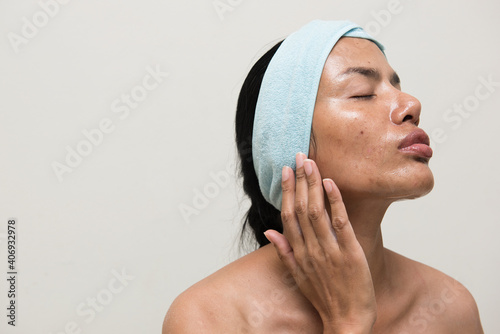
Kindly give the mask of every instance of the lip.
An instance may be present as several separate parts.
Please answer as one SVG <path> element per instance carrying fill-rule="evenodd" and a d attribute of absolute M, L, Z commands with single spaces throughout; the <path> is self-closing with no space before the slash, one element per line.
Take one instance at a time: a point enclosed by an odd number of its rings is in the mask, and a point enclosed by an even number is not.
<path fill-rule="evenodd" d="M 418 128 L 410 133 L 403 139 L 398 147 L 399 150 L 405 153 L 418 155 L 425 158 L 429 159 L 433 156 L 433 152 L 429 145 L 430 145 L 430 140 L 428 135 L 422 129 Z"/>

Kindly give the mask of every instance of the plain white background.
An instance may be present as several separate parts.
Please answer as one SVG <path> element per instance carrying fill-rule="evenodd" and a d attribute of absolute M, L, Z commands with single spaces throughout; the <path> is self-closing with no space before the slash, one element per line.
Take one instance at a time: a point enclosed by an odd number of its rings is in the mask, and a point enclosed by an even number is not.
<path fill-rule="evenodd" d="M 17 327 L 6 325 L 7 281 L 0 279 L 1 333 L 160 333 L 164 314 L 178 293 L 241 255 L 237 237 L 247 205 L 234 172 L 235 153 L 234 134 L 235 103 L 242 83 L 250 67 L 270 46 L 313 19 L 349 19 L 363 26 L 385 45 L 388 60 L 401 77 L 403 89 L 422 101 L 421 127 L 431 135 L 434 156 L 429 163 L 436 179 L 433 192 L 421 199 L 392 204 L 382 224 L 386 247 L 441 270 L 462 282 L 475 296 L 486 333 L 499 333 L 498 306 L 500 276 L 499 153 L 498 139 L 500 88 L 499 3 L 491 0 L 440 2 L 426 0 L 326 1 L 201 0 L 189 1 L 70 1 L 66 3 L 4 0 L 0 2 L 1 31 L 0 54 L 0 268 L 7 272 L 6 247 L 7 219 L 14 216 L 18 221 L 18 270 Z M 103 121 L 107 132 L 90 145 L 83 132 L 97 129 Z M 70 168 L 65 161 L 69 151 L 79 149 L 86 154 Z M 145 81 L 150 70 L 169 74 Z M 59 181 L 53 165 L 67 166 Z M 135 97 L 127 108 L 126 95 Z M 496 83 L 486 87 L 482 80 Z"/>

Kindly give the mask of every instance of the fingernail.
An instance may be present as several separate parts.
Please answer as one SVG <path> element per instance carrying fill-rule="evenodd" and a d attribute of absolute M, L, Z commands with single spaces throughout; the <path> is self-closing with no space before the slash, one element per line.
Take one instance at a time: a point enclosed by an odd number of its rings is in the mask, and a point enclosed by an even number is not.
<path fill-rule="evenodd" d="M 327 193 L 331 192 L 333 189 L 331 182 L 328 182 L 327 179 L 323 179 L 323 184 L 325 189 Z"/>
<path fill-rule="evenodd" d="M 303 166 L 304 158 L 302 154 L 302 152 L 301 154 L 300 152 L 296 154 L 296 166 L 297 168 L 301 168 Z"/>
<path fill-rule="evenodd" d="M 270 243 L 272 243 L 272 242 L 269 238 L 266 230 L 264 233 L 264 234 L 266 238 L 267 238 Z"/>
<path fill-rule="evenodd" d="M 304 160 L 304 168 L 306 175 L 310 176 L 312 173 L 312 161 L 310 160 Z"/>
<path fill-rule="evenodd" d="M 284 166 L 282 169 L 282 181 L 284 182 L 288 179 L 289 175 L 287 168 L 287 166 Z"/>

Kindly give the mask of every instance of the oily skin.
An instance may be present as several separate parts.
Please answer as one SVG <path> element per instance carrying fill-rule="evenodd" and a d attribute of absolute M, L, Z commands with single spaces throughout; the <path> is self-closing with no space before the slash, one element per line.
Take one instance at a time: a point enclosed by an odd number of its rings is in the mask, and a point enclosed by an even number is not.
<path fill-rule="evenodd" d="M 434 184 L 433 176 L 427 161 L 417 156 L 404 153 L 397 149 L 403 138 L 417 128 L 420 119 L 421 103 L 414 97 L 401 91 L 401 87 L 397 76 L 376 44 L 366 39 L 344 37 L 338 41 L 326 61 L 320 81 L 312 124 L 316 146 L 310 145 L 309 158 L 315 162 L 322 178 L 331 178 L 340 189 L 349 219 L 368 260 L 374 285 L 376 291 L 389 282 L 380 227 L 384 214 L 391 203 L 398 200 L 417 198 L 430 192 Z M 343 74 L 350 67 L 364 67 L 373 69 L 379 76 L 369 76 L 357 73 Z M 330 207 L 326 205 L 327 212 L 331 216 Z"/>
<path fill-rule="evenodd" d="M 400 85 L 394 77 L 395 72 L 390 66 L 383 54 L 373 42 L 365 39 L 343 37 L 338 41 L 326 62 L 320 81 L 312 124 L 317 150 L 311 145 L 309 158 L 316 162 L 323 178 L 332 178 L 340 189 L 345 201 L 372 199 L 388 203 L 400 199 L 417 198 L 430 192 L 434 183 L 432 173 L 427 164 L 415 156 L 400 153 L 397 148 L 401 140 L 418 126 L 421 109 L 421 104 L 416 98 L 401 91 Z M 359 73 L 341 74 L 351 67 L 361 67 L 372 68 L 380 73 L 380 78 L 372 78 Z"/>
<path fill-rule="evenodd" d="M 323 192 L 321 179 L 331 178 L 338 187 L 352 231 L 350 241 L 359 243 L 362 250 L 336 249 L 337 258 L 348 262 L 341 263 L 333 281 L 330 273 L 324 276 L 324 270 L 319 270 L 318 274 L 325 284 L 332 283 L 333 290 L 344 290 L 342 297 L 356 297 L 365 286 L 341 289 L 341 283 L 356 283 L 356 278 L 364 275 L 372 278 L 376 302 L 376 320 L 371 332 L 384 334 L 408 332 L 445 333 L 482 333 L 477 307 L 470 293 L 457 282 L 436 270 L 408 259 L 383 247 L 380 225 L 388 206 L 395 201 L 423 196 L 433 188 L 433 177 L 426 160 L 397 151 L 400 140 L 417 127 L 420 114 L 420 102 L 402 91 L 394 78 L 394 73 L 381 52 L 373 42 L 354 38 L 342 38 L 336 45 L 326 62 L 320 84 L 313 119 L 313 128 L 316 145 L 310 147 L 308 165 L 312 166 L 316 191 L 309 191 L 312 177 L 304 177 L 304 167 L 297 169 L 297 183 L 292 170 L 288 168 L 291 196 L 301 195 L 320 203 Z M 250 333 L 339 333 L 326 330 L 324 319 L 312 302 L 311 294 L 305 294 L 275 249 L 286 249 L 290 236 L 285 229 L 284 236 L 273 230 L 266 231 L 274 245 L 266 245 L 226 266 L 188 289 L 175 300 L 165 318 L 163 333 L 225 333 L 236 331 Z M 376 81 L 358 74 L 339 77 L 350 66 L 363 66 L 375 69 L 381 74 Z M 431 315 L 429 306 L 444 294 L 450 302 L 444 312 L 438 316 Z M 350 275 L 343 265 L 356 269 L 357 261 L 351 262 L 353 253 L 366 257 L 363 268 L 367 270 Z M 315 284 L 318 294 L 315 299 L 331 304 L 322 292 L 325 286 Z M 330 218 L 338 210 L 332 209 L 325 195 L 324 206 Z M 352 98 L 360 95 L 375 95 L 368 98 Z M 314 274 L 306 270 L 305 274 L 312 278 Z M 310 222 L 302 220 L 301 227 Z M 306 289 L 309 282 L 303 279 Z"/>
<path fill-rule="evenodd" d="M 398 147 L 403 139 L 418 127 L 421 109 L 420 102 L 412 96 L 401 91 L 399 78 L 377 46 L 369 40 L 356 38 L 341 38 L 330 54 L 324 66 L 319 86 L 312 124 L 315 145 L 311 142 L 309 158 L 316 166 L 314 176 L 307 179 L 310 185 L 312 179 L 316 185 L 320 177 L 332 179 L 340 190 L 346 213 L 367 260 L 377 301 L 378 307 L 395 299 L 391 286 L 401 278 L 391 265 L 383 245 L 380 226 L 385 212 L 391 203 L 398 200 L 416 198 L 431 192 L 434 182 L 432 173 L 428 166 L 428 159 L 400 151 Z M 297 180 L 295 198 L 309 202 L 318 199 L 305 199 L 313 193 L 310 186 L 308 195 L 304 194 L 304 177 L 303 168 L 297 168 Z M 285 240 L 277 235 L 271 236 L 281 255 L 291 250 Z M 284 236 L 290 241 L 297 240 L 295 235 L 305 233 L 291 229 L 293 225 L 284 226 Z M 332 218 L 332 210 L 325 195 L 324 202 L 328 216 Z M 300 221 L 307 220 L 307 216 L 297 213 Z M 293 173 L 286 166 L 283 173 Z M 299 226 L 304 227 L 310 224 L 301 222 Z M 284 183 L 283 190 L 292 186 Z"/>
<path fill-rule="evenodd" d="M 368 40 L 352 38 L 341 38 L 330 54 L 323 69 L 314 112 L 312 126 L 314 135 L 307 158 L 302 152 L 296 155 L 296 172 L 289 167 L 283 167 L 281 215 L 284 233 L 268 230 L 266 236 L 274 246 L 277 254 L 267 268 L 285 268 L 293 277 L 301 292 L 318 312 L 324 333 L 395 333 L 419 331 L 429 333 L 483 333 L 474 299 L 463 286 L 455 289 L 459 300 L 446 308 L 441 316 L 420 323 L 420 328 L 416 328 L 415 315 L 425 310 L 448 289 L 442 282 L 450 278 L 436 270 L 402 256 L 384 248 L 380 224 L 388 207 L 394 201 L 421 197 L 432 190 L 434 182 L 427 158 L 398 149 L 403 139 L 418 128 L 421 106 L 417 99 L 401 91 L 399 79 L 376 44 Z M 264 255 L 270 254 L 265 245 L 260 249 Z"/>

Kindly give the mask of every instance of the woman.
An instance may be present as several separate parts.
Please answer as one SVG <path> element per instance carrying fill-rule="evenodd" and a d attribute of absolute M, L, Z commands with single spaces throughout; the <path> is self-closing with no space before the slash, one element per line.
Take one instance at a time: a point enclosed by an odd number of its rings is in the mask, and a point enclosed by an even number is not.
<path fill-rule="evenodd" d="M 254 65 L 244 83 L 239 97 L 236 121 L 236 134 L 245 191 L 252 201 L 245 223 L 251 227 L 260 248 L 230 264 L 186 290 L 173 303 L 166 316 L 163 329 L 165 333 L 482 333 L 476 302 L 464 286 L 443 273 L 384 248 L 380 226 L 387 208 L 395 201 L 420 197 L 431 191 L 434 181 L 428 162 L 432 154 L 428 137 L 418 126 L 421 108 L 419 100 L 401 91 L 399 78 L 387 61 L 381 45 L 353 23 L 346 21 L 313 21 L 272 48 Z"/>

